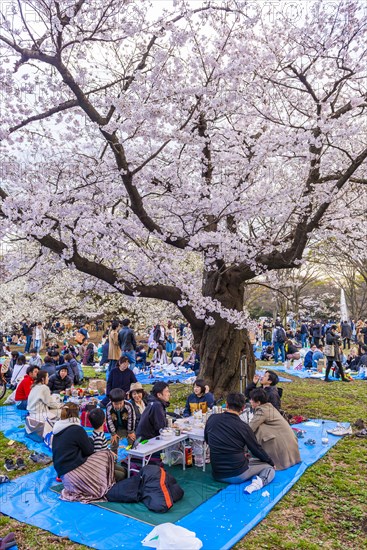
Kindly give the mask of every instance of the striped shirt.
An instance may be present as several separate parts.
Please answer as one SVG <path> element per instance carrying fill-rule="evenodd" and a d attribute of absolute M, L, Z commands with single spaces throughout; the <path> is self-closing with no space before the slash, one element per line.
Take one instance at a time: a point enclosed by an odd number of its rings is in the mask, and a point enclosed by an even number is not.
<path fill-rule="evenodd" d="M 94 452 L 96 452 L 109 449 L 108 448 L 108 443 L 106 438 L 104 434 L 104 432 L 100 432 L 95 430 L 94 429 L 91 437 L 94 447 Z"/>

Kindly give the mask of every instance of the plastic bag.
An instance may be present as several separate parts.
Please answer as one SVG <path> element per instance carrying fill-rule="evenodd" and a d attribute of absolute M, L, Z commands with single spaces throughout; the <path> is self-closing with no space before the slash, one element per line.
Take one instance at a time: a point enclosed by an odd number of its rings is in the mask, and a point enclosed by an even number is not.
<path fill-rule="evenodd" d="M 177 550 L 178 547 L 181 550 L 198 550 L 202 548 L 203 544 L 200 539 L 197 538 L 195 533 L 184 528 L 171 523 L 164 523 L 157 526 L 142 540 L 142 545 L 159 550 Z"/>

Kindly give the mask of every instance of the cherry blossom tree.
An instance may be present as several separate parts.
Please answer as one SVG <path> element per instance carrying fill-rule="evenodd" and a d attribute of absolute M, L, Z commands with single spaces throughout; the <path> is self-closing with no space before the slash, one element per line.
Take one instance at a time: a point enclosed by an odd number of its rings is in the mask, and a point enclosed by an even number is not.
<path fill-rule="evenodd" d="M 243 311 L 244 284 L 267 271 L 298 267 L 310 240 L 337 238 L 345 204 L 366 198 L 366 18 L 362 5 L 355 1 L 301 3 L 296 11 L 285 2 L 263 10 L 263 4 L 238 0 L 202 4 L 178 0 L 156 9 L 147 0 L 27 0 L 15 3 L 2 14 L 0 40 L 2 46 L 0 71 L 3 105 L 0 133 L 3 167 L 0 191 L 1 207 L 0 238 L 11 232 L 38 244 L 38 264 L 51 253 L 62 265 L 99 279 L 124 295 L 166 300 L 176 305 L 191 325 L 196 343 L 200 346 L 202 372 L 215 392 L 227 391 L 238 386 L 240 356 L 246 352 L 253 370 L 254 362 L 246 330 L 249 321 Z M 353 237 L 356 228 L 352 217 L 344 227 L 344 238 Z"/>

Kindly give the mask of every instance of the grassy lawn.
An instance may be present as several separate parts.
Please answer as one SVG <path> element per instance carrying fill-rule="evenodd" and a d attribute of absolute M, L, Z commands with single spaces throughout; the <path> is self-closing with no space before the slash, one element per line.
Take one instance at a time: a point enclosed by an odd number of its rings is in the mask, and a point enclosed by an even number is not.
<path fill-rule="evenodd" d="M 345 438 L 329 451 L 325 457 L 309 468 L 299 481 L 261 523 L 235 546 L 235 550 L 250 549 L 301 549 L 314 550 L 322 548 L 333 549 L 367 549 L 367 440 L 351 436 Z M 367 419 L 367 381 L 352 382 L 348 384 L 338 383 L 326 384 L 316 380 L 303 380 L 294 378 L 292 384 L 280 384 L 284 389 L 282 403 L 287 412 L 300 414 L 313 418 L 322 418 L 346 422 L 353 422 L 359 418 Z M 3 515 L 0 519 L 0 537 L 11 531 L 15 531 L 19 550 L 36 548 L 40 550 L 86 548 L 42 530 L 22 524 Z M 0 455 L 2 459 L 1 466 L 5 458 L 23 457 L 27 464 L 27 473 L 39 468 L 28 459 L 30 452 L 21 444 L 8 445 L 8 441 L 0 432 Z M 181 384 L 171 386 L 171 399 L 172 407 L 178 404 L 183 405 L 190 388 Z M 86 376 L 93 376 L 93 369 L 87 369 Z M 16 477 L 17 473 L 12 473 L 9 477 Z M 2 467 L 0 472 L 5 473 Z"/>

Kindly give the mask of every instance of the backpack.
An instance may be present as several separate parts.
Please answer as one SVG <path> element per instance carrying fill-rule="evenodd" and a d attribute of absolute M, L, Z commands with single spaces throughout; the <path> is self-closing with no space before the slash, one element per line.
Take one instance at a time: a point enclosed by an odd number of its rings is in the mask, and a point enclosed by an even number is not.
<path fill-rule="evenodd" d="M 278 327 L 276 330 L 275 337 L 275 341 L 282 344 L 284 343 L 286 339 L 286 335 L 284 330 L 282 327 Z"/>

